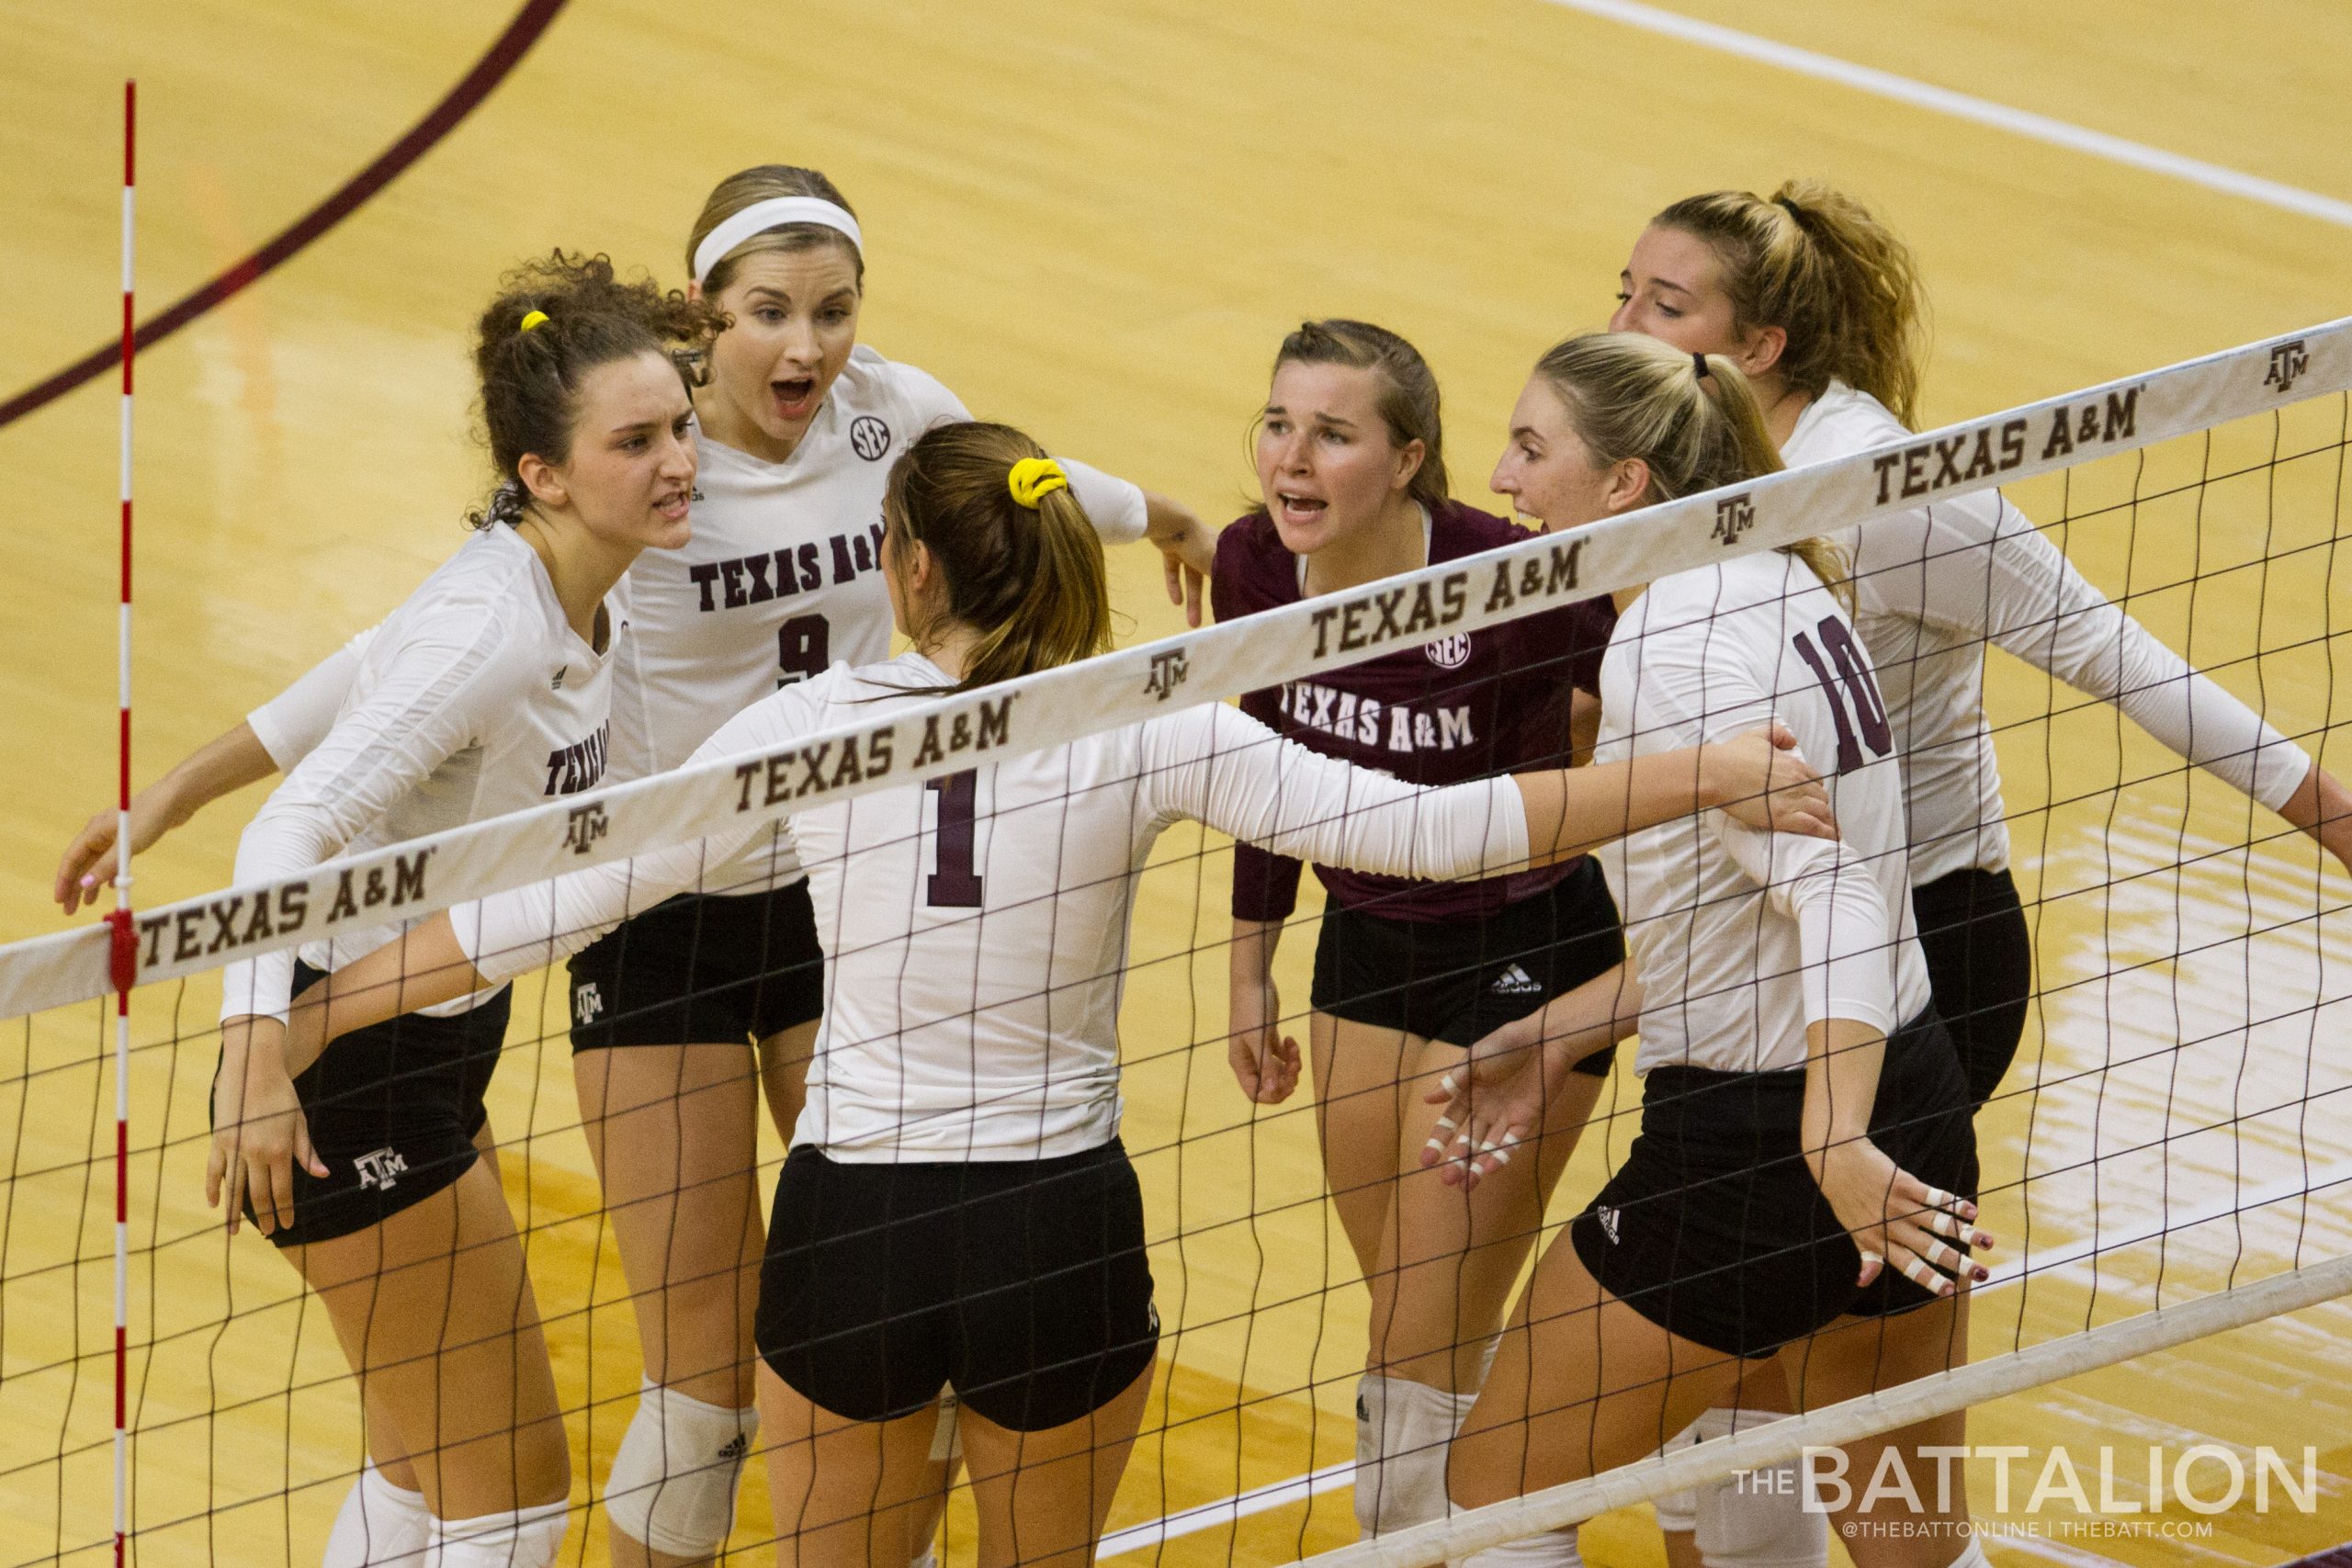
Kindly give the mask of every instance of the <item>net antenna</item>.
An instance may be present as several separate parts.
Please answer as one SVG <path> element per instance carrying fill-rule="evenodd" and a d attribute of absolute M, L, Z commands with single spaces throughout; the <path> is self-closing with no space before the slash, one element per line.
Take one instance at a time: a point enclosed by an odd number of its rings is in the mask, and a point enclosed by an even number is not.
<path fill-rule="evenodd" d="M 128 1331 L 129 1262 L 128 1258 L 130 1005 L 136 972 L 136 947 L 131 909 L 131 597 L 133 411 L 135 342 L 135 216 L 136 82 L 126 78 L 123 89 L 123 178 L 120 212 L 121 304 L 119 440 L 119 593 L 118 648 L 119 708 L 119 788 L 113 908 L 107 919 L 111 929 L 110 974 L 116 995 L 115 1053 L 115 1171 L 113 1335 L 114 1423 L 112 1441 L 113 1551 L 116 1568 L 126 1562 L 129 1523 Z"/>

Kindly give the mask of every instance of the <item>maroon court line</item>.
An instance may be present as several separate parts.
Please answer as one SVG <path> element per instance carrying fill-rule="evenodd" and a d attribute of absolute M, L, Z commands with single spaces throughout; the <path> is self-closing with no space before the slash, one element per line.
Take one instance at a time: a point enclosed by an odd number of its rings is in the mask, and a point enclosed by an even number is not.
<path fill-rule="evenodd" d="M 370 164 L 265 245 L 136 328 L 136 347 L 141 351 L 176 332 L 296 254 L 378 193 L 442 140 L 502 83 L 553 21 L 567 0 L 527 0 L 502 34 L 453 89 L 406 133 Z M 112 338 L 104 345 L 0 405 L 0 428 L 7 425 L 99 376 L 119 363 L 120 343 Z"/>

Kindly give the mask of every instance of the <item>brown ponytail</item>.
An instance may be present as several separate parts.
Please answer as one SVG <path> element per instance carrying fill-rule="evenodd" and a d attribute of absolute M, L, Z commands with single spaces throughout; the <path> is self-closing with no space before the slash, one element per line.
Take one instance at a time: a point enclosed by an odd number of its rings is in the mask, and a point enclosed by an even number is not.
<path fill-rule="evenodd" d="M 528 497 L 519 475 L 519 460 L 528 453 L 559 466 L 569 458 L 581 386 L 588 373 L 602 365 L 647 354 L 669 355 L 684 366 L 717 329 L 717 318 L 707 306 L 647 280 L 620 281 L 609 258 L 559 251 L 515 269 L 503 280 L 501 292 L 478 319 L 475 359 L 487 441 L 500 482 L 487 503 L 468 515 L 475 528 L 519 522 Z"/>
<path fill-rule="evenodd" d="M 1684 198 L 1657 214 L 1653 223 L 1688 232 L 1705 243 L 1717 257 L 1740 333 L 1775 325 L 1788 335 L 1777 369 L 1789 386 L 1815 398 L 1836 378 L 1869 393 L 1915 428 L 1927 329 L 1925 291 L 1909 248 L 1858 202 L 1819 181 L 1789 181 L 1769 201 L 1745 191 L 1720 191 Z"/>
<path fill-rule="evenodd" d="M 1570 339 L 1547 351 L 1534 368 L 1561 400 L 1581 442 L 1604 468 L 1631 457 L 1643 460 L 1650 474 L 1645 505 L 1745 482 L 1782 467 L 1751 384 L 1726 355 L 1693 355 L 1642 333 L 1600 332 Z M 1849 572 L 1841 549 L 1818 536 L 1781 548 L 1803 560 L 1850 609 Z"/>
<path fill-rule="evenodd" d="M 883 502 L 886 528 L 901 542 L 919 542 L 927 547 L 944 577 L 948 617 L 981 634 L 956 691 L 969 691 L 1106 651 L 1111 642 L 1110 598 L 1102 544 L 1082 506 L 1066 485 L 1041 496 L 1034 510 L 1014 500 L 1008 479 L 1016 462 L 1046 457 L 1042 447 L 1020 431 L 1001 424 L 967 422 L 936 426 L 912 443 L 891 468 Z"/>

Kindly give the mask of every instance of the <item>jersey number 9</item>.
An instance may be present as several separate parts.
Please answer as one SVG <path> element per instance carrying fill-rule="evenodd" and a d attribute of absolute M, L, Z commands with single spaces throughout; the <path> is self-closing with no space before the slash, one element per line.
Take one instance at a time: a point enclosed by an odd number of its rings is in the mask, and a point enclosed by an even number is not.
<path fill-rule="evenodd" d="M 821 615 L 808 614 L 791 617 L 778 628 L 778 688 L 811 678 L 829 668 L 830 626 Z"/>

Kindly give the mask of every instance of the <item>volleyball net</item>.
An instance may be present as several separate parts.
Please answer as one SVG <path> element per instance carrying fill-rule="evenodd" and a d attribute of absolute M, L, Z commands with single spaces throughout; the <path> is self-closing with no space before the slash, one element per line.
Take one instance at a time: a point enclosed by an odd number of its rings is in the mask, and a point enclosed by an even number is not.
<path fill-rule="evenodd" d="M 0 947 L 0 1122 L 11 1137 L 0 1231 L 0 1509 L 7 1562 L 96 1562 L 110 1547 L 114 1399 L 110 998 L 118 976 L 131 986 L 127 1372 L 129 1540 L 141 1562 L 312 1562 L 364 1457 L 359 1392 L 322 1307 L 258 1235 L 224 1236 L 203 1198 L 221 966 L 880 791 L 903 790 L 1173 713 L 1422 648 L 1442 666 L 1460 639 L 1699 566 L 1997 486 L 2126 612 L 2339 773 L 2337 639 L 2352 612 L 2337 576 L 2352 389 L 2352 321 L 2337 322 L 1948 427 L 1905 443 L 1513 546 L 733 757 L 329 863 L 300 877 L 135 911 L 125 943 L 93 926 Z M 1632 1540 L 1640 1502 L 1948 1409 L 1984 1406 L 1979 1431 L 2016 1435 L 2011 1400 L 2132 1357 L 2195 1357 L 2209 1336 L 2352 1290 L 2348 877 L 2301 834 L 2150 739 L 2108 705 L 1997 655 L 1988 689 L 2015 863 L 2033 931 L 2037 992 L 2022 1053 L 1975 1122 L 1994 1276 L 1974 1293 L 1969 1368 L 1347 1549 L 1346 1562 L 1413 1568 L 1596 1514 Z M 1251 1105 L 1226 1068 L 1232 841 L 1186 823 L 1162 835 L 1136 886 L 1121 1017 L 1125 1145 L 1140 1179 L 1161 1337 L 1153 1391 L 1101 1551 L 1131 1561 L 1294 1560 L 1354 1540 L 1347 1502 L 1371 1299 L 1324 1175 L 1312 1082 L 1282 1105 Z M 603 1561 L 605 1477 L 639 1397 L 638 1312 L 582 1134 L 560 967 L 523 980 L 489 1107 L 503 1182 L 523 1237 L 573 1455 L 569 1561 Z M 1532 1249 L 1541 1252 L 1623 1160 L 1641 1120 L 1628 1045 L 1561 1178 Z M 2290 1555 L 2352 1537 L 2340 1486 L 2302 1506 L 2290 1488 L 2238 1533 Z M 1310 877 L 1275 964 L 1287 1031 L 1304 1042 L 1321 901 Z M 757 1459 L 745 1484 L 732 1550 L 764 1551 L 777 1532 Z M 2320 1389 L 2265 1442 L 2300 1462 L 2341 1395 Z M 945 1515 L 949 1559 L 970 1561 L 973 1513 L 960 1491 Z M 763 1212 L 783 1153 L 770 1130 L 759 1156 Z M 2209 1363 L 2249 1392 L 2263 1374 L 2214 1350 Z M 2097 1447 L 2101 1427 L 2075 1404 L 2056 1424 Z"/>

